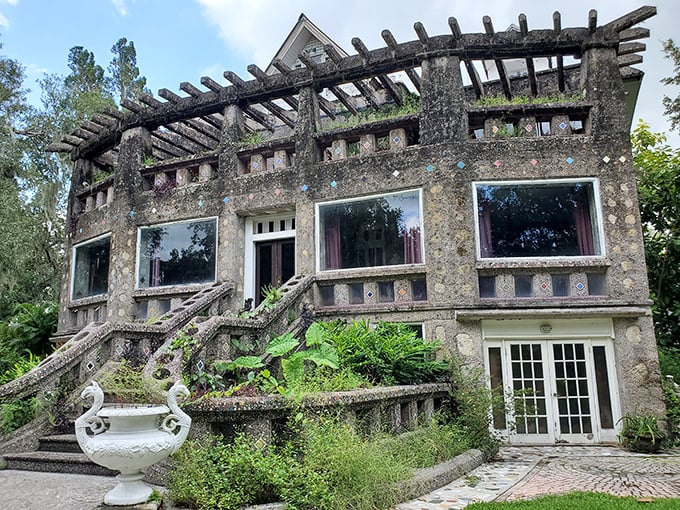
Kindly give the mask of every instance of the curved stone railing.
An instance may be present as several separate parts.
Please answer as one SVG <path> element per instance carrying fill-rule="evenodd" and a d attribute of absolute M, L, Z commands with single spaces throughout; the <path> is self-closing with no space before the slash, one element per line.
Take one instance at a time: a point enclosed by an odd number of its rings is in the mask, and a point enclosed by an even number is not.
<path fill-rule="evenodd" d="M 192 416 L 194 433 L 225 433 L 229 427 L 238 432 L 244 432 L 265 443 L 270 442 L 276 428 L 275 424 L 285 422 L 291 413 L 296 412 L 300 405 L 317 413 L 336 411 L 340 413 L 345 421 L 355 426 L 363 432 L 368 433 L 385 430 L 397 433 L 413 429 L 419 424 L 428 422 L 435 412 L 440 409 L 449 398 L 450 383 L 430 383 L 426 384 L 359 389 L 343 392 L 326 392 L 313 394 L 303 397 L 299 403 L 281 396 L 245 397 L 231 397 L 225 398 L 207 397 L 185 405 L 185 410 Z"/>
<path fill-rule="evenodd" d="M 85 372 L 92 372 L 111 358 L 113 349 L 98 349 L 104 344 L 119 338 L 131 339 L 139 341 L 144 340 L 151 345 L 161 343 L 165 337 L 181 328 L 200 312 L 208 307 L 216 300 L 233 291 L 234 286 L 232 282 L 217 283 L 198 292 L 178 307 L 151 324 L 106 322 L 100 325 L 89 324 L 63 345 L 25 375 L 0 387 L 0 399 L 14 399 L 36 394 L 56 386 L 61 376 L 70 371 L 74 371 L 82 361 L 92 358 L 97 358 L 96 367 L 94 363 L 89 371 L 78 370 L 81 382 L 88 377 Z"/>

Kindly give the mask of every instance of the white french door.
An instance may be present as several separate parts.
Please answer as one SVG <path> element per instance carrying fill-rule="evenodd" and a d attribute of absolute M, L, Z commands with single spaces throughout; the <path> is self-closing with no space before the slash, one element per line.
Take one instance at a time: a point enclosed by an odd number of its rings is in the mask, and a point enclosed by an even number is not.
<path fill-rule="evenodd" d="M 618 414 L 618 399 L 612 390 L 616 387 L 613 361 L 612 342 L 607 340 L 581 338 L 516 339 L 486 341 L 486 363 L 491 387 L 504 395 L 505 406 L 500 409 L 497 404 L 494 409 L 494 427 L 506 431 L 509 442 L 520 444 L 576 443 L 583 444 L 616 440 L 615 425 Z"/>

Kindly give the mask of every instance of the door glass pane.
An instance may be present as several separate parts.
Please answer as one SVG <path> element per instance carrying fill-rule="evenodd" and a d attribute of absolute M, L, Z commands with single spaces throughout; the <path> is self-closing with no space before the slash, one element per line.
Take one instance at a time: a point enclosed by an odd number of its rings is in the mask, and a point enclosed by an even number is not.
<path fill-rule="evenodd" d="M 515 426 L 518 434 L 548 434 L 547 409 L 545 391 L 545 384 L 542 378 L 542 355 L 541 344 L 512 344 L 510 348 L 512 375 L 513 379 L 512 384 L 514 391 L 513 397 Z"/>
<path fill-rule="evenodd" d="M 603 429 L 610 429 L 614 428 L 613 415 L 610 395 L 609 380 L 606 359 L 605 346 L 593 346 L 593 355 L 596 383 L 597 389 L 596 389 L 598 401 L 600 418 L 600 424 Z"/>
<path fill-rule="evenodd" d="M 502 399 L 504 386 L 503 382 L 502 371 L 501 347 L 490 347 L 488 350 L 489 362 L 490 384 L 492 393 L 496 398 L 492 402 L 493 424 L 494 428 L 503 430 L 507 428 L 505 410 Z"/>
<path fill-rule="evenodd" d="M 580 343 L 571 344 L 567 343 L 564 344 L 553 344 L 553 348 L 555 372 L 555 382 L 560 429 L 560 434 L 579 434 L 592 432 L 592 422 L 590 414 L 590 407 L 587 375 L 584 344 Z"/>

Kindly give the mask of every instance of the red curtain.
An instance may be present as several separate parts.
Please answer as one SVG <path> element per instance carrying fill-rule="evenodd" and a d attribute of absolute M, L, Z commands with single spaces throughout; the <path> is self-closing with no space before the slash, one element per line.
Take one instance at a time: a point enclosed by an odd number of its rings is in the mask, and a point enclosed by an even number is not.
<path fill-rule="evenodd" d="M 421 246 L 421 234 L 419 226 L 414 226 L 404 232 L 403 236 L 404 254 L 404 263 L 408 264 L 421 263 L 422 261 Z"/>
<path fill-rule="evenodd" d="M 325 252 L 324 261 L 325 265 L 324 269 L 342 269 L 341 239 L 340 230 L 340 221 L 339 216 L 333 215 L 326 218 L 324 224 Z"/>
<path fill-rule="evenodd" d="M 486 206 L 482 205 L 478 218 L 479 228 L 479 232 L 480 254 L 482 258 L 493 257 L 493 240 L 492 236 L 491 213 L 488 203 Z"/>
<path fill-rule="evenodd" d="M 574 216 L 576 228 L 578 245 L 579 249 L 579 254 L 583 256 L 595 255 L 591 217 L 587 196 L 581 194 L 575 203 Z"/>

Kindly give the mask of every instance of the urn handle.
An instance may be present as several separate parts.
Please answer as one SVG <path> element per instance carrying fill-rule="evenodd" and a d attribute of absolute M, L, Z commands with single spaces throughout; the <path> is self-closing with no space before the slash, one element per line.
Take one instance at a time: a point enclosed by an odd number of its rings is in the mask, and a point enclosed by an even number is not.
<path fill-rule="evenodd" d="M 168 391 L 167 402 L 168 407 L 173 412 L 166 416 L 161 426 L 164 431 L 174 435 L 175 439 L 175 443 L 173 449 L 173 453 L 178 450 L 185 440 L 188 435 L 192 419 L 178 407 L 177 400 L 179 396 L 186 398 L 190 395 L 189 389 L 178 380 Z M 180 428 L 179 432 L 175 433 L 178 426 Z"/>
<path fill-rule="evenodd" d="M 87 432 L 88 428 L 94 436 L 106 430 L 106 426 L 103 420 L 97 416 L 97 412 L 101 409 L 104 399 L 104 394 L 97 382 L 93 380 L 90 385 L 85 388 L 81 394 L 81 398 L 86 399 L 91 397 L 93 401 L 91 408 L 75 420 L 75 430 L 78 443 L 84 449 L 90 438 Z"/>

